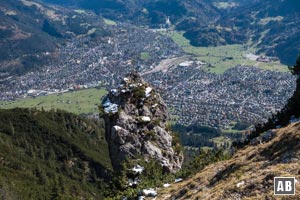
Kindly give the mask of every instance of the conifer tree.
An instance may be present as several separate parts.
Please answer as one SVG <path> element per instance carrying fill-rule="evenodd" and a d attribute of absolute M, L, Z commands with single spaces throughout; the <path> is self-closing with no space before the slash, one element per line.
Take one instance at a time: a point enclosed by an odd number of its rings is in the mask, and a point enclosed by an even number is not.
<path fill-rule="evenodd" d="M 289 67 L 289 68 L 293 75 L 295 75 L 299 76 L 300 74 L 300 54 L 297 58 L 296 63 L 294 66 Z"/>

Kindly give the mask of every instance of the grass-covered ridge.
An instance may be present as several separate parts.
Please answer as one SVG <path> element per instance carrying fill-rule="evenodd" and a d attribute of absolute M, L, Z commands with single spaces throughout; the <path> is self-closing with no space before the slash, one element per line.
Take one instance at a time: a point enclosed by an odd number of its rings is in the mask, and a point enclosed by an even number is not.
<path fill-rule="evenodd" d="M 63 111 L 40 111 L 33 109 L 15 109 L 11 110 L 0 110 L 0 186 L 1 192 L 5 199 L 102 199 L 105 191 L 106 185 L 103 180 L 109 177 L 111 167 L 107 146 L 104 136 L 104 131 L 103 124 L 99 122 L 83 119 L 75 115 L 67 113 Z"/>

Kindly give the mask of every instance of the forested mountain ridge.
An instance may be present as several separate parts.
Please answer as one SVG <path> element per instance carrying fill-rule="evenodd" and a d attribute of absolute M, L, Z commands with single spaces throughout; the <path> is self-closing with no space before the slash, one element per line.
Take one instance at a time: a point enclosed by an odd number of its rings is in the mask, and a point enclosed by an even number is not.
<path fill-rule="evenodd" d="M 294 64 L 294 60 L 299 53 L 300 43 L 299 33 L 300 21 L 300 2 L 296 0 L 283 0 L 273 1 L 267 0 L 269 1 L 259 1 L 255 2 L 251 5 L 242 7 L 233 14 L 233 15 L 239 12 L 241 14 L 237 16 L 242 22 L 244 18 L 244 22 L 248 18 L 250 24 L 245 24 L 243 31 L 247 27 L 253 27 L 252 40 L 257 40 L 257 45 L 260 50 L 270 55 L 278 56 L 283 63 L 290 65 Z M 243 17 L 243 12 L 245 14 Z"/>
<path fill-rule="evenodd" d="M 172 23 L 176 24 L 182 21 L 186 18 L 201 18 L 201 22 L 206 24 L 214 20 L 220 16 L 218 11 L 215 7 L 208 3 L 200 0 L 189 0 L 185 1 L 175 0 L 158 0 L 154 1 L 150 0 L 106 0 L 102 1 L 94 0 L 67 1 L 47 0 L 42 0 L 45 2 L 61 5 L 69 6 L 92 10 L 99 14 L 103 16 L 111 19 L 125 21 L 129 21 L 141 25 L 146 25 L 152 27 L 158 27 L 166 22 L 167 17 L 169 17 Z"/>
<path fill-rule="evenodd" d="M 47 24 L 47 17 L 40 12 L 38 8 L 33 3 L 26 1 L 15 1 L 11 0 L 9 1 L 1 1 L 0 4 L 0 43 L 2 48 L 0 50 L 0 61 L 1 65 L 0 69 L 2 73 L 14 73 L 21 74 L 30 70 L 31 69 L 36 68 L 44 62 L 49 61 L 44 53 L 54 51 L 59 42 L 59 38 L 51 36 L 42 30 L 44 23 L 49 27 L 49 23 Z M 54 28 L 50 31 L 55 34 Z M 27 6 L 22 3 L 27 2 Z M 48 10 L 53 12 L 52 14 L 55 14 L 53 10 Z M 58 17 L 54 15 L 54 17 Z"/>
<path fill-rule="evenodd" d="M 91 199 L 103 199 L 107 184 L 111 177 L 112 172 L 107 144 L 105 140 L 103 124 L 98 121 L 83 119 L 75 115 L 67 113 L 63 111 L 40 111 L 33 109 L 15 109 L 11 110 L 0 110 L 0 171 L 0 196 L 5 199 L 72 199 L 76 198 Z"/>

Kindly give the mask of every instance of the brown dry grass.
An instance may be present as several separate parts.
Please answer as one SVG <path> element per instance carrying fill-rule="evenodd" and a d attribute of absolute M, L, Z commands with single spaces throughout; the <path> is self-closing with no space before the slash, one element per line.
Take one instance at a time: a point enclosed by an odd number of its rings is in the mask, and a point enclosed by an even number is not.
<path fill-rule="evenodd" d="M 299 183 L 296 184 L 296 195 L 287 197 L 279 196 L 273 196 L 273 177 L 280 176 L 296 177 L 299 181 L 300 177 L 300 123 L 289 125 L 288 127 L 275 130 L 277 136 L 267 143 L 254 146 L 248 146 L 240 150 L 229 160 L 216 163 L 208 166 L 203 170 L 189 179 L 177 184 L 172 185 L 169 189 L 160 189 L 158 199 L 162 200 L 167 199 L 207 199 L 211 200 L 226 199 L 299 199 L 300 191 Z M 237 184 L 244 181 L 244 185 L 237 187 Z"/>

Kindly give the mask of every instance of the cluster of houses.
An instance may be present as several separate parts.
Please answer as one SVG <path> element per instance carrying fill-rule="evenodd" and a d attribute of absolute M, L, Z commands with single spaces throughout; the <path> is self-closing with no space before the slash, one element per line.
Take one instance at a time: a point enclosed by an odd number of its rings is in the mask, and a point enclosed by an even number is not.
<path fill-rule="evenodd" d="M 226 128 L 232 121 L 243 121 L 252 124 L 265 121 L 274 113 L 281 110 L 293 93 L 296 85 L 295 77 L 288 73 L 273 71 L 262 70 L 254 67 L 237 66 L 228 70 L 223 74 L 219 75 L 206 72 L 196 67 L 185 67 L 182 65 L 169 69 L 168 73 L 153 73 L 146 76 L 145 78 L 153 83 L 156 87 L 161 88 L 163 96 L 170 109 L 172 115 L 178 116 L 178 123 L 188 125 L 196 123 L 202 125 L 222 128 Z"/>
<path fill-rule="evenodd" d="M 276 62 L 280 60 L 276 57 L 263 56 L 259 56 L 256 60 L 256 61 L 261 62 L 269 63 L 272 62 Z"/>
<path fill-rule="evenodd" d="M 201 67 L 207 64 L 193 60 L 187 60 L 171 67 L 165 72 L 157 72 L 145 74 L 144 78 L 156 87 L 161 89 L 162 94 L 170 109 L 171 114 L 178 117 L 178 123 L 187 125 L 195 123 L 216 127 L 225 127 L 233 121 L 243 121 L 251 123 L 261 122 L 267 119 L 271 114 L 281 109 L 295 89 L 295 78 L 287 73 L 261 70 L 254 67 L 237 66 L 228 70 L 223 74 L 219 75 L 206 72 Z M 59 50 L 57 61 L 52 62 L 40 71 L 28 73 L 19 77 L 12 77 L 1 79 L 0 94 L 0 100 L 13 100 L 17 98 L 21 98 L 67 92 L 71 90 L 101 86 L 111 89 L 119 83 L 120 78 L 134 69 L 143 72 L 149 71 L 156 66 L 163 60 L 185 55 L 181 48 L 176 45 L 171 39 L 152 30 L 146 30 L 134 27 L 127 24 L 121 24 L 117 26 L 107 26 L 108 35 L 91 41 L 89 37 L 82 37 L 71 41 Z M 275 57 L 254 57 L 262 62 L 276 61 Z M 146 58 L 142 58 L 142 53 L 147 54 Z M 115 106 L 108 109 L 117 110 Z"/>
<path fill-rule="evenodd" d="M 273 62 L 277 62 L 280 60 L 278 59 L 280 58 L 276 57 L 261 55 L 257 55 L 250 53 L 249 53 L 245 55 L 246 58 L 254 61 L 262 62 L 267 63 Z"/>
<path fill-rule="evenodd" d="M 121 24 L 117 26 L 108 26 L 106 31 L 109 32 L 108 36 L 99 38 L 91 41 L 90 37 L 85 37 L 77 38 L 69 42 L 57 52 L 59 56 L 41 70 L 23 75 L 19 77 L 15 76 L 1 80 L 0 93 L 0 100 L 12 100 L 18 98 L 24 98 L 28 96 L 37 96 L 68 91 L 74 89 L 88 88 L 98 86 L 114 86 L 117 82 L 117 80 L 129 72 L 135 69 L 141 71 L 149 69 L 154 66 L 158 65 L 161 60 L 168 58 L 182 55 L 183 51 L 169 38 L 151 30 L 146 30 L 138 28 L 125 24 Z M 146 58 L 142 58 L 142 54 L 148 54 Z"/>

